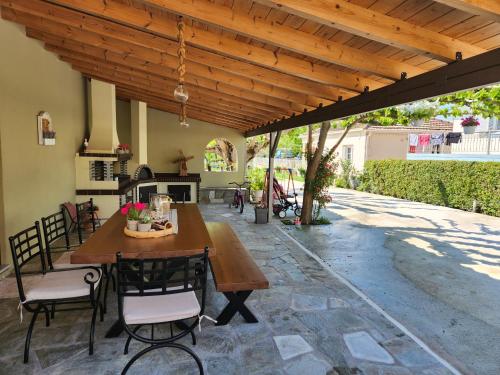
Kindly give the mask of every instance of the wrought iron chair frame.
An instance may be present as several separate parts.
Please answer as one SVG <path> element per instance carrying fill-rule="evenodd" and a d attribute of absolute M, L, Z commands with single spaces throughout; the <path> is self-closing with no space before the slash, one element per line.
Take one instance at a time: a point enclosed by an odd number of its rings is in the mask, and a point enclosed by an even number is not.
<path fill-rule="evenodd" d="M 69 232 L 71 227 L 68 223 L 65 212 L 69 210 L 62 204 L 60 211 L 46 217 L 41 218 L 44 236 L 45 251 L 47 256 L 47 262 L 50 270 L 54 270 L 52 258 L 52 253 L 63 252 L 68 251 L 72 248 L 80 246 L 82 243 L 82 237 L 79 233 L 79 244 L 70 244 Z M 113 264 L 108 271 L 107 265 L 101 265 L 103 271 L 106 278 L 106 283 L 104 293 L 104 313 L 106 313 L 107 307 L 107 294 L 110 278 L 112 282 L 113 291 L 116 291 L 116 282 L 112 273 L 113 269 Z M 65 240 L 65 246 L 52 246 L 53 242 L 63 237 Z M 81 204 L 83 209 L 83 205 L 87 205 L 87 207 L 93 207 L 93 202 L 91 198 L 90 201 Z M 54 318 L 55 314 L 55 305 L 51 312 L 51 318 Z M 79 216 L 78 207 L 77 209 L 77 219 Z M 63 248 L 63 251 L 52 251 L 55 250 L 59 250 Z"/>
<path fill-rule="evenodd" d="M 25 341 L 24 356 L 24 363 L 27 363 L 29 359 L 29 350 L 32 332 L 38 315 L 43 309 L 45 314 L 46 326 L 50 326 L 49 307 L 56 305 L 64 305 L 81 304 L 87 302 L 91 303 L 89 307 L 83 307 L 79 306 L 62 309 L 58 311 L 68 311 L 92 309 L 92 316 L 89 343 L 89 355 L 93 355 L 93 349 L 95 326 L 98 308 L 100 311 L 100 320 L 103 321 L 103 314 L 102 303 L 98 300 L 100 299 L 102 271 L 98 268 L 89 266 L 85 266 L 59 269 L 47 269 L 42 244 L 39 222 L 37 220 L 34 225 L 14 235 L 9 237 L 9 239 L 21 306 L 33 314 L 30 323 Z M 27 301 L 22 280 L 22 275 L 33 275 L 40 274 L 44 275 L 49 273 L 62 272 L 73 270 L 85 270 L 86 268 L 90 271 L 84 275 L 84 282 L 89 285 L 89 294 L 85 296 L 66 298 L 49 299 L 31 300 Z M 22 273 L 21 270 L 28 262 L 36 257 L 40 257 L 41 272 L 36 272 Z M 99 282 L 97 289 L 94 285 Z"/>
<path fill-rule="evenodd" d="M 208 263 L 208 246 L 202 254 L 183 257 L 148 259 L 123 259 L 121 253 L 117 253 L 117 282 L 118 308 L 119 318 L 128 336 L 123 354 L 128 354 L 128 348 L 132 338 L 150 345 L 133 356 L 122 371 L 122 375 L 126 373 L 136 360 L 148 352 L 156 349 L 169 347 L 182 350 L 191 355 L 198 365 L 200 374 L 204 374 L 202 363 L 198 356 L 190 349 L 184 345 L 174 342 L 191 333 L 194 345 L 196 341 L 193 332 L 205 310 Z M 170 329 L 171 334 L 169 338 L 154 339 L 154 325 L 163 323 L 145 324 L 139 324 L 132 328 L 125 322 L 124 313 L 124 297 L 140 298 L 142 296 L 156 296 L 188 292 L 201 291 L 200 313 L 189 326 L 183 320 L 162 322 L 171 324 Z M 151 325 L 151 336 L 147 337 L 137 334 L 138 330 L 145 325 Z M 176 324 L 182 331 L 173 336 L 172 323 Z M 173 278 L 178 272 L 182 272 L 182 278 Z M 177 286 L 179 289 L 170 289 Z M 144 267 L 149 264 L 150 268 Z"/>

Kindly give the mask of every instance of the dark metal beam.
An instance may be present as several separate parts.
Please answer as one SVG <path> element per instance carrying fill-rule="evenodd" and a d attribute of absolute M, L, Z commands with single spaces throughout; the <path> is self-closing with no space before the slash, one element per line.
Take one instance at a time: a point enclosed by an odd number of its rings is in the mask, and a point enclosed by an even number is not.
<path fill-rule="evenodd" d="M 352 98 L 323 107 L 295 116 L 261 126 L 246 132 L 245 136 L 250 137 L 271 132 L 289 129 L 330 120 L 340 119 L 346 117 L 415 101 L 500 82 L 500 48 L 463 60 L 458 60 L 446 66 L 437 69 L 408 79 L 404 78 L 397 82 L 370 92 L 366 92 Z"/>

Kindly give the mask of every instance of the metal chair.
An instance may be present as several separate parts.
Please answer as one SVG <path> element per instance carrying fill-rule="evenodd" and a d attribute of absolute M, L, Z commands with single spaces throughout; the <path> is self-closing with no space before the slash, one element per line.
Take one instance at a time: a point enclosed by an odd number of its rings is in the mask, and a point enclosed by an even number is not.
<path fill-rule="evenodd" d="M 90 222 L 92 229 L 92 233 L 96 232 L 96 228 L 100 226 L 100 222 L 98 218 L 96 218 L 94 206 L 92 197 L 88 201 L 84 202 L 75 204 L 68 202 L 63 203 L 61 207 L 68 225 L 67 232 L 71 232 L 76 229 L 77 230 L 78 238 L 81 245 L 84 242 L 83 237 L 84 225 Z"/>
<path fill-rule="evenodd" d="M 38 315 L 42 310 L 45 314 L 46 326 L 50 326 L 49 307 L 56 305 L 71 305 L 69 307 L 58 311 L 92 309 L 92 316 L 89 343 L 89 355 L 93 354 L 93 348 L 95 324 L 98 309 L 100 308 L 100 319 L 103 320 L 103 314 L 102 305 L 99 301 L 101 286 L 101 269 L 90 266 L 85 266 L 57 269 L 47 269 L 43 249 L 41 243 L 41 234 L 38 220 L 35 225 L 24 230 L 9 238 L 13 262 L 19 294 L 21 307 L 33 314 L 26 337 L 24 352 L 24 364 L 29 361 L 29 350 L 32 332 Z M 41 280 L 31 287 L 24 289 L 23 282 L 21 269 L 32 260 L 34 266 L 39 267 L 37 271 L 29 274 L 41 275 Z M 81 307 L 81 303 L 89 303 L 89 307 Z M 78 307 L 71 307 L 72 304 L 78 304 Z"/>
<path fill-rule="evenodd" d="M 82 243 L 71 244 L 69 232 L 70 225 L 68 225 L 65 213 L 64 208 L 61 208 L 61 211 L 42 218 L 41 219 L 44 237 L 45 251 L 47 258 L 48 269 L 52 270 L 57 269 L 65 269 L 77 266 L 87 266 L 99 268 L 102 268 L 106 281 L 104 296 L 104 313 L 107 309 L 107 292 L 109 285 L 109 280 L 112 279 L 113 291 L 116 291 L 116 285 L 114 276 L 112 274 L 112 268 L 109 273 L 106 265 L 94 264 L 76 265 L 69 263 L 64 263 L 54 264 L 52 257 L 53 253 L 65 252 L 70 251 L 74 248 L 80 246 Z M 53 319 L 55 315 L 55 306 L 52 306 L 51 317 Z M 64 237 L 64 244 L 60 245 L 56 242 L 62 239 Z"/>
<path fill-rule="evenodd" d="M 88 201 L 76 204 L 76 219 L 77 223 L 76 224 L 80 243 L 83 243 L 83 237 L 84 225 L 90 222 L 92 229 L 92 233 L 94 233 L 97 227 L 100 227 L 100 222 L 95 215 L 95 211 L 92 197 Z"/>
<path fill-rule="evenodd" d="M 208 247 L 203 254 L 184 257 L 153 259 L 128 259 L 122 258 L 121 254 L 117 253 L 118 307 L 119 317 L 128 336 L 123 354 L 128 354 L 128 348 L 132 338 L 150 345 L 133 356 L 123 369 L 122 374 L 126 373 L 136 360 L 145 354 L 153 350 L 163 348 L 174 348 L 182 350 L 192 356 L 197 363 L 200 374 L 204 374 L 202 363 L 198 356 L 187 346 L 174 342 L 189 334 L 194 337 L 194 328 L 201 323 L 205 307 L 208 260 Z M 170 337 L 162 338 L 154 338 L 154 324 L 170 323 Z M 151 325 L 151 333 L 146 337 L 138 333 L 139 329 L 145 325 Z M 172 323 L 181 328 L 180 333 L 173 334 Z M 201 304 L 196 295 L 196 291 L 200 292 Z M 186 319 L 193 319 L 190 324 L 184 323 Z"/>

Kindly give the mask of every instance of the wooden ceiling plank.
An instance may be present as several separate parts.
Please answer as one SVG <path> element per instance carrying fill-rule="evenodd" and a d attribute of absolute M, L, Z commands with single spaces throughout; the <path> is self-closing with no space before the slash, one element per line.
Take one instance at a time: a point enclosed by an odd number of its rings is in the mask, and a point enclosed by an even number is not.
<path fill-rule="evenodd" d="M 132 49 L 136 53 L 141 54 L 140 48 L 143 53 L 151 52 L 144 48 L 136 46 L 132 47 L 128 46 L 124 46 L 119 43 L 115 43 L 109 38 L 103 38 L 96 34 L 85 32 L 75 28 L 63 26 L 48 20 L 37 17 L 26 15 L 20 12 L 8 9 L 1 12 L 2 16 L 6 19 L 21 23 L 23 25 L 72 39 L 104 48 L 110 48 L 123 53 L 131 53 Z M 222 87 L 215 87 L 214 91 L 229 95 L 243 97 L 255 103 L 260 103 L 284 112 L 285 113 L 302 112 L 305 107 L 294 103 L 265 96 L 248 91 L 238 90 L 226 85 L 226 86 L 218 85 Z"/>
<path fill-rule="evenodd" d="M 96 32 L 100 35 L 104 35 L 127 42 L 133 42 L 145 48 L 152 47 L 159 53 L 158 57 L 164 64 L 173 69 L 178 66 L 178 59 L 172 47 L 172 55 L 164 55 L 165 45 L 159 38 L 121 26 L 87 16 L 80 15 L 75 12 L 30 0 L 26 1 L 21 0 L 11 5 L 11 9 L 38 17 L 47 17 L 48 20 L 81 29 Z M 292 102 L 309 107 L 318 107 L 320 103 L 327 104 L 325 100 L 292 91 L 236 75 L 188 60 L 186 64 L 187 71 L 195 75 L 233 86 L 276 98 Z"/>
<path fill-rule="evenodd" d="M 311 63 L 300 58 L 296 58 L 228 38 L 224 38 L 196 27 L 185 26 L 185 37 L 187 43 L 203 49 L 214 51 L 220 54 L 248 62 L 277 71 L 298 77 L 358 92 L 363 92 L 365 86 L 375 89 L 382 86 L 379 82 L 350 73 L 344 72 L 333 68 Z M 55 3 L 92 15 L 130 26 L 172 39 L 177 39 L 177 31 L 175 21 L 151 9 L 124 4 L 120 2 L 111 0 L 50 0 L 51 3 Z"/>
<path fill-rule="evenodd" d="M 344 66 L 354 69 L 379 75 L 386 78 L 398 79 L 403 70 L 412 76 L 423 73 L 422 69 L 403 63 L 393 61 L 366 53 L 361 50 L 327 40 L 305 32 L 277 23 L 271 23 L 261 18 L 233 11 L 231 8 L 217 5 L 205 0 L 146 0 L 145 2 L 176 13 L 180 14 L 260 40 L 294 52 L 310 56 L 330 63 Z M 277 1 L 257 0 L 267 6 L 273 3 L 278 3 L 277 8 L 281 7 L 287 1 Z M 295 0 L 301 4 L 308 4 L 312 1 L 305 2 L 301 0 Z M 323 10 L 323 14 L 328 13 Z"/>
<path fill-rule="evenodd" d="M 344 0 L 312 0 L 308 1 L 296 0 L 255 0 L 260 3 L 279 8 L 302 17 L 315 21 L 324 25 L 331 26 L 356 35 L 400 48 L 431 56 L 446 62 L 454 61 L 457 50 L 461 52 L 464 57 L 470 57 L 486 51 L 484 49 L 410 23 L 348 2 Z"/>
<path fill-rule="evenodd" d="M 433 0 L 435 1 L 466 12 L 472 14 L 481 16 L 495 22 L 500 23 L 500 2 L 497 0 Z"/>
<path fill-rule="evenodd" d="M 106 63 L 89 60 L 84 60 L 74 57 L 60 56 L 61 60 L 66 62 L 70 64 L 77 69 L 81 68 L 87 70 L 91 69 L 102 73 L 107 74 L 113 71 L 120 73 L 134 75 L 140 79 L 144 79 L 144 75 L 139 72 L 134 72 L 132 68 L 126 68 L 114 66 L 107 65 Z M 236 110 L 230 112 L 226 112 L 230 115 L 256 122 L 265 120 L 265 117 L 261 115 L 251 114 L 244 114 Z M 175 82 L 171 81 L 167 83 L 172 87 L 175 87 Z M 160 86 L 165 88 L 167 98 L 170 96 L 165 86 Z"/>
<path fill-rule="evenodd" d="M 189 59 L 193 48 L 188 48 L 188 52 L 186 65 L 188 71 L 194 74 L 255 91 L 260 93 L 306 105 L 316 107 L 321 104 L 327 105 L 339 96 L 346 98 L 353 96 L 347 92 L 326 87 L 307 81 L 235 60 L 226 71 L 213 66 L 223 64 L 230 59 L 213 54 L 209 54 L 209 62 L 215 59 L 212 65 L 205 65 L 196 61 L 204 62 L 208 60 L 198 55 L 205 55 L 209 53 L 198 50 L 194 59 Z M 157 50 L 162 56 L 164 64 L 174 69 L 178 63 L 175 48 L 175 42 L 146 33 L 131 29 L 124 26 L 49 4 L 31 0 L 19 0 L 14 3 L 4 4 L 14 9 L 85 30 L 89 30 L 100 34 L 117 38 L 124 41 Z M 237 75 L 238 70 L 242 70 L 245 75 Z M 165 55 L 165 51 L 170 52 L 170 55 Z"/>
<path fill-rule="evenodd" d="M 121 88 L 117 87 L 116 92 L 118 98 L 127 97 L 125 98 L 139 100 L 148 103 L 148 106 L 155 103 L 167 107 L 166 111 L 177 115 L 179 111 L 179 103 L 172 102 L 155 96 L 143 91 L 126 88 Z M 188 118 L 193 118 L 194 113 L 203 114 L 208 118 L 221 122 L 226 123 L 238 128 L 248 128 L 251 124 L 237 120 L 229 120 L 218 114 L 202 107 L 192 105 L 194 106 L 188 107 Z"/>

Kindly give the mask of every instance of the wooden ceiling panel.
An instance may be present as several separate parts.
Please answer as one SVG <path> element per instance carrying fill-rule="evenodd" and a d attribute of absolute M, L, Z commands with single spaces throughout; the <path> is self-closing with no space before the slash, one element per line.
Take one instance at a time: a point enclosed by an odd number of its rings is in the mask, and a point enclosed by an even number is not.
<path fill-rule="evenodd" d="M 500 22 L 496 0 L 313 0 L 96 0 L 0 0 L 3 18 L 26 26 L 28 36 L 41 40 L 47 48 L 84 75 L 114 83 L 121 98 L 144 100 L 152 107 L 177 113 L 179 105 L 173 101 L 172 93 L 177 81 L 177 21 L 179 15 L 185 15 L 186 61 L 186 83 L 190 92 L 188 116 L 245 131 L 264 123 L 330 105 L 340 99 L 350 99 L 367 89 L 371 91 L 396 82 L 404 71 L 410 76 L 416 76 L 454 61 L 456 52 L 460 50 L 465 58 L 500 46 Z"/>

